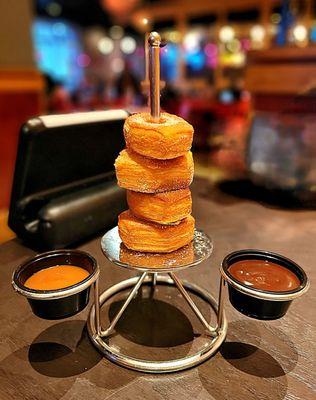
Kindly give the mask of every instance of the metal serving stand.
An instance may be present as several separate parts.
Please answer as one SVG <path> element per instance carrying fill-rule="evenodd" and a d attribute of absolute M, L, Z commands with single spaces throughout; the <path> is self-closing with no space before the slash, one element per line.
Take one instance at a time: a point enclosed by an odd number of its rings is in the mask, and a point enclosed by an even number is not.
<path fill-rule="evenodd" d="M 104 235 L 101 241 L 101 245 L 104 255 L 114 264 L 135 271 L 140 271 L 141 275 L 123 281 L 111 287 L 99 296 L 99 288 L 98 279 L 94 282 L 95 296 L 95 303 L 90 312 L 88 323 L 88 330 L 92 343 L 110 360 L 120 365 L 133 369 L 146 372 L 159 373 L 172 372 L 192 367 L 204 361 L 216 352 L 225 339 L 227 328 L 227 324 L 223 308 L 223 295 L 224 279 L 221 280 L 218 305 L 214 298 L 204 289 L 192 283 L 180 280 L 174 272 L 196 266 L 206 259 L 211 255 L 213 247 L 211 240 L 201 231 L 196 230 L 193 241 L 183 248 L 169 254 L 151 254 L 131 251 L 123 244 L 119 236 L 117 226 Z M 111 343 L 111 338 L 115 331 L 115 327 L 130 303 L 143 284 L 151 284 L 154 289 L 156 285 L 168 285 L 177 288 L 203 326 L 208 339 L 206 343 L 192 354 L 182 358 L 160 361 L 153 361 L 146 359 L 139 359 L 125 354 L 116 346 Z M 151 118 L 157 123 L 160 119 L 160 59 L 159 53 L 161 45 L 161 37 L 157 32 L 153 32 L 148 36 L 149 52 L 149 98 Z M 100 308 L 115 295 L 126 289 L 131 289 L 125 301 L 106 329 L 101 326 Z M 214 310 L 217 317 L 217 322 L 214 327 L 208 322 L 190 295 L 188 291 L 195 293 Z"/>
<path fill-rule="evenodd" d="M 224 341 L 227 331 L 227 324 L 223 307 L 223 292 L 224 280 L 221 279 L 218 305 L 215 299 L 204 289 L 188 281 L 182 281 L 177 277 L 176 272 L 188 268 L 196 266 L 210 257 L 213 247 L 211 240 L 201 231 L 196 230 L 192 244 L 170 254 L 156 254 L 135 252 L 127 249 L 120 239 L 117 226 L 106 233 L 101 240 L 101 246 L 104 254 L 113 264 L 142 273 L 139 275 L 120 282 L 104 291 L 100 296 L 98 278 L 94 284 L 95 302 L 91 309 L 88 321 L 88 333 L 93 344 L 110 360 L 125 367 L 144 372 L 159 373 L 173 372 L 196 366 L 214 354 Z M 182 358 L 157 361 L 136 358 L 123 353 L 117 346 L 111 344 L 111 339 L 115 331 L 115 326 L 132 300 L 143 284 L 150 284 L 154 289 L 156 285 L 169 285 L 178 289 L 204 328 L 208 342 L 192 354 Z M 131 289 L 125 301 L 108 326 L 104 329 L 101 324 L 100 309 L 106 302 L 111 300 L 115 295 L 127 289 Z M 216 325 L 212 326 L 206 319 L 188 292 L 192 292 L 197 295 L 212 308 L 217 317 Z"/>

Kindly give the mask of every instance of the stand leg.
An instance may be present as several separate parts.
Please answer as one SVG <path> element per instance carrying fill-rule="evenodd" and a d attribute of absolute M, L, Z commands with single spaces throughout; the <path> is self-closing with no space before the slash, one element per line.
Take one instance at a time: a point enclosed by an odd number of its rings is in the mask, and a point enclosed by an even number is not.
<path fill-rule="evenodd" d="M 223 321 L 225 318 L 224 304 L 225 302 L 225 286 L 226 282 L 222 276 L 221 275 L 219 292 L 218 303 L 218 314 L 216 331 L 218 332 L 223 328 L 221 328 L 223 325 Z"/>
<path fill-rule="evenodd" d="M 151 273 L 151 283 L 149 289 L 149 298 L 153 298 L 154 296 L 155 289 L 157 282 L 157 277 L 158 273 Z"/>
<path fill-rule="evenodd" d="M 128 296 L 126 300 L 109 326 L 105 331 L 101 331 L 100 335 L 101 337 L 105 337 L 111 335 L 117 323 L 127 307 L 133 298 L 144 281 L 147 275 L 147 272 L 144 272 L 140 277 L 136 284 L 131 291 Z M 99 298 L 98 301 L 99 303 Z"/>
<path fill-rule="evenodd" d="M 99 292 L 99 279 L 98 277 L 94 283 L 94 294 L 95 312 L 95 326 L 96 334 L 99 335 L 100 335 L 101 330 L 100 315 L 100 311 Z"/>
<path fill-rule="evenodd" d="M 155 287 L 157 282 L 157 273 L 153 273 L 152 276 L 152 283 L 153 287 Z"/>
<path fill-rule="evenodd" d="M 179 279 L 177 277 L 175 274 L 170 272 L 169 275 L 172 279 L 187 302 L 208 333 L 213 337 L 217 336 L 217 330 L 212 327 L 206 320 L 194 302 L 191 298 Z"/>

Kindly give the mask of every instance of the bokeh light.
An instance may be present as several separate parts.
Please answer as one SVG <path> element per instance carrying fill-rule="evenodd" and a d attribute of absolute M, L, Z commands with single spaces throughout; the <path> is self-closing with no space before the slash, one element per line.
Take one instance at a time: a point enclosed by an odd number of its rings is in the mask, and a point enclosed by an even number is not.
<path fill-rule="evenodd" d="M 198 32 L 196 32 L 192 31 L 192 32 L 187 33 L 184 38 L 183 45 L 184 43 L 184 48 L 189 52 L 195 52 L 199 50 L 200 48 L 200 36 Z"/>
<path fill-rule="evenodd" d="M 53 28 L 52 26 L 53 32 L 54 34 L 60 36 L 64 36 L 66 33 L 66 26 L 65 24 L 61 22 L 56 22 L 58 23 L 54 23 Z"/>
<path fill-rule="evenodd" d="M 250 30 L 250 35 L 251 39 L 255 42 L 261 42 L 264 40 L 265 36 L 265 30 L 263 26 L 259 25 L 254 25 Z"/>
<path fill-rule="evenodd" d="M 165 47 L 161 49 L 161 73 L 163 77 L 166 81 L 172 81 L 176 79 L 177 77 L 177 69 L 179 58 L 180 51 L 178 45 L 173 43 L 171 43 Z"/>
<path fill-rule="evenodd" d="M 51 16 L 53 17 L 57 17 L 61 15 L 62 9 L 61 5 L 59 3 L 55 2 L 52 2 L 48 4 L 46 8 L 46 12 Z"/>
<path fill-rule="evenodd" d="M 204 51 L 207 56 L 209 57 L 213 57 L 217 55 L 217 48 L 216 44 L 212 43 L 208 43 L 205 47 Z"/>
<path fill-rule="evenodd" d="M 114 49 L 114 45 L 113 40 L 108 37 L 104 37 L 100 39 L 98 43 L 98 48 L 101 53 L 105 55 L 106 55 L 110 54 L 113 50 Z"/>
<path fill-rule="evenodd" d="M 293 35 L 295 40 L 299 42 L 305 42 L 308 36 L 308 31 L 306 27 L 304 25 L 298 24 L 293 29 Z"/>
<path fill-rule="evenodd" d="M 272 23 L 275 24 L 279 24 L 281 21 L 281 15 L 278 13 L 274 13 L 270 16 L 272 17 L 270 18 Z"/>
<path fill-rule="evenodd" d="M 219 37 L 222 42 L 225 43 L 229 42 L 233 40 L 235 35 L 234 29 L 230 26 L 224 26 L 220 29 L 219 33 Z"/>
<path fill-rule="evenodd" d="M 241 44 L 239 40 L 235 38 L 236 39 L 234 39 L 228 43 L 226 45 L 227 50 L 231 52 L 232 53 L 236 53 L 240 51 L 241 49 Z"/>
<path fill-rule="evenodd" d="M 119 25 L 115 25 L 110 28 L 109 33 L 112 39 L 115 40 L 119 40 L 123 37 L 124 33 L 124 29 L 120 26 Z"/>
<path fill-rule="evenodd" d="M 249 51 L 251 47 L 251 43 L 250 39 L 246 38 L 242 38 L 240 42 L 241 42 L 241 44 L 242 50 L 247 51 Z"/>
<path fill-rule="evenodd" d="M 181 40 L 181 35 L 179 31 L 173 30 L 175 31 L 171 31 L 165 34 L 166 39 L 171 42 L 175 43 L 179 43 Z"/>
<path fill-rule="evenodd" d="M 204 52 L 200 50 L 197 51 L 189 53 L 186 54 L 186 62 L 189 68 L 194 72 L 198 72 L 203 70 L 206 61 L 205 58 L 206 58 Z"/>
<path fill-rule="evenodd" d="M 316 42 L 316 25 L 315 25 L 311 28 L 310 37 L 310 38 L 312 42 Z"/>
<path fill-rule="evenodd" d="M 136 49 L 136 42 L 134 38 L 129 36 L 126 36 L 121 40 L 120 45 L 121 51 L 126 54 L 133 54 Z"/>
<path fill-rule="evenodd" d="M 114 73 L 118 74 L 122 72 L 124 68 L 124 61 L 120 58 L 116 57 L 118 58 L 114 58 L 111 63 L 111 68 Z"/>
<path fill-rule="evenodd" d="M 217 66 L 218 62 L 218 49 L 216 44 L 214 43 L 209 43 L 205 46 L 204 51 L 204 52 L 207 58 L 206 63 L 209 67 L 214 68 Z"/>
<path fill-rule="evenodd" d="M 89 66 L 91 62 L 91 58 L 86 53 L 82 53 L 78 55 L 77 59 L 77 63 L 80 67 L 85 68 Z"/>

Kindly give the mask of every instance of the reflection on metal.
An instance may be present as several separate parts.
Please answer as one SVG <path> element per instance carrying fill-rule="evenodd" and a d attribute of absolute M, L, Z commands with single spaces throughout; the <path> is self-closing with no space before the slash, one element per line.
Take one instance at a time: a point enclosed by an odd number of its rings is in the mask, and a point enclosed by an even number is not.
<path fill-rule="evenodd" d="M 107 232 L 101 239 L 101 247 L 104 254 L 109 260 L 117 265 L 128 269 L 141 271 L 165 273 L 177 271 L 195 266 L 208 258 L 211 254 L 213 250 L 213 243 L 203 231 L 195 230 L 193 241 L 188 245 L 178 250 L 171 253 L 145 253 L 129 250 L 122 242 L 118 232 L 118 228 L 116 227 Z"/>

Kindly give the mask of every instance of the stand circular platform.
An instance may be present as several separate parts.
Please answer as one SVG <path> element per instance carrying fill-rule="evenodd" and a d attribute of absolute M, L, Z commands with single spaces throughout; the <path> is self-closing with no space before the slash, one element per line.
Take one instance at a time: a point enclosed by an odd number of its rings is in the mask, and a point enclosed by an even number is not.
<path fill-rule="evenodd" d="M 213 250 L 213 245 L 211 239 L 203 232 L 199 230 L 195 230 L 193 241 L 180 249 L 169 253 L 146 253 L 130 250 L 123 244 L 118 232 L 118 226 L 107 232 L 101 239 L 101 247 L 104 254 L 110 261 L 122 267 L 139 271 L 153 273 L 166 273 L 172 271 L 177 271 L 191 267 L 196 265 L 207 259 L 211 254 Z"/>

